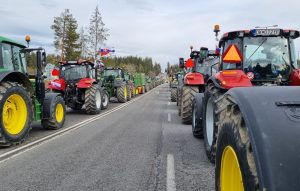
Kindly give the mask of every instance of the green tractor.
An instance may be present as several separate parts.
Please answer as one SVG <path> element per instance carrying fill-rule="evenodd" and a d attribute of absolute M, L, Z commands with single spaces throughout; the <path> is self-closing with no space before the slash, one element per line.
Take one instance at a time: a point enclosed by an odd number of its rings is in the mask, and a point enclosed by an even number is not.
<path fill-rule="evenodd" d="M 45 62 L 46 54 L 43 48 L 27 48 L 22 44 L 10 39 L 4 37 L 0 37 L 1 50 L 0 71 L 0 106 L 1 110 L 0 121 L 0 146 L 9 146 L 18 144 L 24 141 L 28 135 L 33 121 L 40 122 L 45 129 L 59 129 L 63 126 L 65 119 L 65 114 L 66 110 L 64 101 L 60 94 L 54 93 L 45 93 L 45 89 L 44 76 L 42 71 L 43 65 Z M 27 70 L 26 53 L 30 53 L 33 52 L 36 54 L 36 75 L 28 75 Z M 26 40 L 29 45 L 30 37 L 26 35 Z"/>
<path fill-rule="evenodd" d="M 129 73 L 127 72 L 123 75 L 125 76 L 125 80 L 127 85 L 128 92 L 130 92 L 129 95 L 130 93 L 130 98 L 128 95 L 128 100 L 129 100 L 134 97 L 135 97 L 136 93 L 136 91 L 135 93 L 136 89 L 134 83 L 134 79 L 132 75 Z"/>
<path fill-rule="evenodd" d="M 103 85 L 107 90 L 110 98 L 112 97 L 116 97 L 119 103 L 124 103 L 131 99 L 131 93 L 129 93 L 125 79 L 124 71 L 120 68 L 113 68 L 109 67 L 104 69 L 102 77 Z"/>
<path fill-rule="evenodd" d="M 134 76 L 134 82 L 136 89 L 136 94 L 144 94 L 146 91 L 145 87 L 146 83 L 145 74 L 143 73 L 136 73 Z"/>

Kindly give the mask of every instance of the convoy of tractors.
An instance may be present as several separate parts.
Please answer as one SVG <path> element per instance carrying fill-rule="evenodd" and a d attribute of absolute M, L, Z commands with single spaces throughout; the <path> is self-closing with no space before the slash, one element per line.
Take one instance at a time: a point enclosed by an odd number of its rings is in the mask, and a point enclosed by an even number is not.
<path fill-rule="evenodd" d="M 44 68 L 46 63 L 46 54 L 44 48 L 29 48 L 30 36 L 26 36 L 28 47 L 16 41 L 4 37 L 0 37 L 0 43 L 2 48 L 0 52 L 1 56 L 0 81 L 0 104 L 2 113 L 0 126 L 0 147 L 4 147 L 16 145 L 25 141 L 28 136 L 34 122 L 40 122 L 45 129 L 56 130 L 63 127 L 65 120 L 67 111 L 67 107 L 73 110 L 79 110 L 84 109 L 87 114 L 98 114 L 104 109 L 108 108 L 109 103 L 114 96 L 119 103 L 124 103 L 130 100 L 138 94 L 146 92 L 163 82 L 158 78 L 151 78 L 142 73 L 137 73 L 133 75 L 125 72 L 120 68 L 102 68 L 101 65 L 87 60 L 78 59 L 77 61 L 62 61 L 58 63 L 58 67 L 53 69 L 52 74 L 54 79 L 45 84 Z M 34 75 L 30 75 L 27 69 L 27 61 L 26 56 L 31 53 L 36 56 L 36 70 Z"/>
<path fill-rule="evenodd" d="M 299 147 L 300 127 L 300 69 L 298 69 L 293 40 L 299 37 L 299 30 L 286 30 L 274 28 L 256 28 L 251 30 L 234 31 L 225 33 L 218 42 L 217 51 L 210 51 L 206 48 L 202 48 L 198 51 L 191 49 L 190 57 L 185 62 L 183 58 L 179 58 L 179 66 L 184 74 L 184 78 L 177 78 L 177 84 L 171 86 L 171 101 L 178 100 L 179 112 L 183 123 L 192 125 L 192 134 L 197 138 L 203 138 L 207 157 L 215 166 L 215 190 L 229 191 L 250 190 L 299 190 L 300 171 L 297 167 L 300 157 Z M 214 31 L 217 38 L 220 31 L 219 25 L 215 25 Z M 175 99 L 173 87 L 178 90 Z"/>
<path fill-rule="evenodd" d="M 188 59 L 179 58 L 179 71 L 170 78 L 170 84 L 171 102 L 177 102 L 179 116 L 183 124 L 191 124 L 193 137 L 203 138 L 204 146 L 208 160 L 215 164 L 215 184 L 216 190 L 298 190 L 300 182 L 300 168 L 296 167 L 300 159 L 299 145 L 300 129 L 300 69 L 298 69 L 293 40 L 300 36 L 299 31 L 273 28 L 259 28 L 227 32 L 218 40 L 220 29 L 217 24 L 214 29 L 218 44 L 216 50 L 210 50 L 204 46 L 197 50 L 190 46 L 191 51 Z M 73 110 L 85 110 L 87 114 L 98 114 L 109 106 L 109 102 L 116 101 L 122 103 L 129 101 L 138 94 L 144 94 L 163 82 L 158 78 L 152 78 L 143 73 L 130 74 L 121 68 L 102 67 L 98 64 L 87 60 L 79 59 L 75 61 L 61 61 L 52 72 L 54 79 L 45 84 L 43 70 L 46 59 L 45 49 L 27 47 L 20 43 L 4 37 L 0 37 L 1 48 L 0 89 L 0 104 L 2 113 L 0 127 L 0 146 L 10 146 L 22 143 L 28 136 L 33 122 L 40 122 L 45 129 L 57 130 L 63 127 L 67 111 L 67 107 Z M 29 52 L 36 54 L 36 70 L 35 75 L 29 75 L 27 71 L 26 56 Z M 30 37 L 26 35 L 26 40 L 29 46 Z"/>

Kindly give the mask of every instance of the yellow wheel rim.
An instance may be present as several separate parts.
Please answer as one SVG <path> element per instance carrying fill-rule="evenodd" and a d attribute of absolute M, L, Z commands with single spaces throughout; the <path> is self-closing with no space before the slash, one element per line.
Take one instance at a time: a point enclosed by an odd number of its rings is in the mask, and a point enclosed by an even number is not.
<path fill-rule="evenodd" d="M 64 115 L 64 109 L 62 104 L 60 103 L 58 103 L 56 107 L 55 116 L 56 114 L 56 120 L 59 124 L 63 119 Z"/>
<path fill-rule="evenodd" d="M 241 172 L 238 160 L 236 154 L 234 150 L 231 146 L 227 146 L 224 150 L 222 155 L 221 168 L 220 179 L 221 187 L 221 191 L 233 191 L 231 190 L 240 191 L 244 191 L 243 181 Z"/>
<path fill-rule="evenodd" d="M 125 85 L 124 90 L 124 97 L 127 98 L 127 89 Z"/>
<path fill-rule="evenodd" d="M 9 96 L 7 100 L 5 101 L 2 113 L 3 126 L 6 132 L 7 132 L 12 135 L 16 135 L 18 134 L 24 129 L 27 118 L 27 106 L 23 97 L 17 94 L 12 94 L 14 95 Z"/>

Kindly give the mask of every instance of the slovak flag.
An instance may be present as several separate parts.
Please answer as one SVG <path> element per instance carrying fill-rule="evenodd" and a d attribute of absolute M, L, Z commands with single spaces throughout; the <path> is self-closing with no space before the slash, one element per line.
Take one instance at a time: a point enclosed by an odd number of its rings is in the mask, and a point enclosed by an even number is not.
<path fill-rule="evenodd" d="M 101 48 L 100 51 L 100 56 L 104 56 L 107 55 L 112 52 L 115 52 L 115 50 L 112 50 L 108 48 Z"/>

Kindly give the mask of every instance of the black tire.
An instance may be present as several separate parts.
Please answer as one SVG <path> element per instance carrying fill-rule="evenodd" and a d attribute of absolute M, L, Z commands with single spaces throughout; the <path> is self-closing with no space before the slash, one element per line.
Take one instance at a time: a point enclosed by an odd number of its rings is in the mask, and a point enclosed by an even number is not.
<path fill-rule="evenodd" d="M 179 94 L 180 96 L 179 92 L 179 88 L 175 89 L 177 90 L 176 94 L 177 100 L 176 101 L 176 105 L 179 106 Z"/>
<path fill-rule="evenodd" d="M 102 96 L 101 109 L 103 110 L 108 108 L 109 100 L 109 95 L 107 91 L 108 90 L 103 90 L 102 92 Z"/>
<path fill-rule="evenodd" d="M 66 110 L 65 103 L 62 97 L 63 96 L 56 96 L 50 103 L 49 101 L 50 107 L 50 111 L 54 111 L 51 113 L 50 114 L 50 118 L 42 119 L 42 125 L 44 129 L 52 130 L 56 130 L 62 128 L 64 124 L 65 120 Z M 57 112 L 58 105 L 61 105 L 62 107 L 62 120 L 58 119 L 56 114 Z"/>
<path fill-rule="evenodd" d="M 178 88 L 178 115 L 181 116 L 181 106 L 182 94 L 181 91 L 182 93 L 182 88 Z"/>
<path fill-rule="evenodd" d="M 194 95 L 195 93 L 199 93 L 198 87 L 194 86 L 183 86 L 182 90 L 181 111 L 181 117 L 182 123 L 187 124 L 191 124 L 192 122 L 192 104 L 194 99 Z"/>
<path fill-rule="evenodd" d="M 203 127 L 202 121 L 203 117 L 202 114 L 203 105 L 202 107 L 203 101 L 203 97 L 204 97 L 203 93 L 198 93 L 196 94 L 194 99 L 192 109 L 193 107 L 192 120 L 192 132 L 194 137 L 199 138 L 203 138 Z"/>
<path fill-rule="evenodd" d="M 33 119 L 32 113 L 33 115 L 32 104 L 29 94 L 25 87 L 24 87 L 20 84 L 13 82 L 1 82 L 0 85 L 0 106 L 1 110 L 0 121 L 0 146 L 9 146 L 16 145 L 23 142 L 27 137 L 31 128 L 31 124 Z M 3 116 L 3 112 L 7 112 L 9 111 L 4 111 L 4 106 L 7 100 L 11 98 L 12 95 L 16 95 L 20 96 L 23 100 L 25 104 L 27 111 L 26 115 L 26 119 L 22 128 L 20 132 L 16 133 L 10 133 L 8 129 L 6 129 L 6 127 Z M 15 118 L 8 121 L 13 121 L 19 120 L 19 118 Z"/>
<path fill-rule="evenodd" d="M 136 91 L 134 86 L 132 86 L 131 91 L 131 97 L 134 98 L 136 96 L 135 91 Z"/>
<path fill-rule="evenodd" d="M 215 87 L 213 83 L 209 83 L 207 87 L 204 94 L 203 111 L 203 127 L 204 145 L 206 152 L 206 154 L 211 163 L 215 163 L 216 147 L 217 135 L 218 129 L 217 125 L 218 121 L 218 116 L 216 115 L 216 111 L 218 111 L 218 104 L 216 104 L 216 100 L 222 95 L 221 91 L 217 88 Z M 209 107 L 209 110 L 206 109 Z M 209 125 L 205 124 L 209 123 Z M 209 113 L 209 115 L 206 114 Z"/>
<path fill-rule="evenodd" d="M 123 85 L 117 88 L 117 98 L 120 103 L 125 103 L 127 100 L 127 94 L 126 96 L 127 92 L 127 89 L 125 84 L 123 84 Z M 126 94 L 125 92 L 126 90 Z"/>
<path fill-rule="evenodd" d="M 101 90 L 98 84 L 93 84 L 90 89 L 86 89 L 85 94 L 85 105 L 86 113 L 92 115 L 99 114 L 101 110 L 102 100 Z"/>
<path fill-rule="evenodd" d="M 83 106 L 83 104 L 75 103 L 75 105 L 71 107 L 71 109 L 76 111 L 77 110 L 81 110 Z"/>
<path fill-rule="evenodd" d="M 234 103 L 227 104 L 231 102 L 225 98 L 221 100 L 227 102 L 227 103 L 220 115 L 223 118 L 220 122 L 220 126 L 219 137 L 217 143 L 216 161 L 215 176 L 215 187 L 217 191 L 221 191 L 221 173 L 222 159 L 224 152 L 225 148 L 229 147 L 233 149 L 238 161 L 242 178 L 242 181 L 237 180 L 235 186 L 238 186 L 239 183 L 242 182 L 245 191 L 260 190 L 258 182 L 257 170 L 256 167 L 252 147 L 249 138 L 248 131 L 241 113 L 238 107 Z M 226 172 L 226 180 L 236 180 L 238 177 L 232 177 L 232 174 Z M 233 167 L 233 162 L 227 165 Z M 227 164 L 225 161 L 223 165 Z"/>
<path fill-rule="evenodd" d="M 127 89 L 127 101 L 130 101 L 132 98 L 130 85 L 129 87 L 128 85 L 126 91 Z"/>
<path fill-rule="evenodd" d="M 171 100 L 172 102 L 176 102 L 177 100 L 177 88 L 171 88 Z"/>

